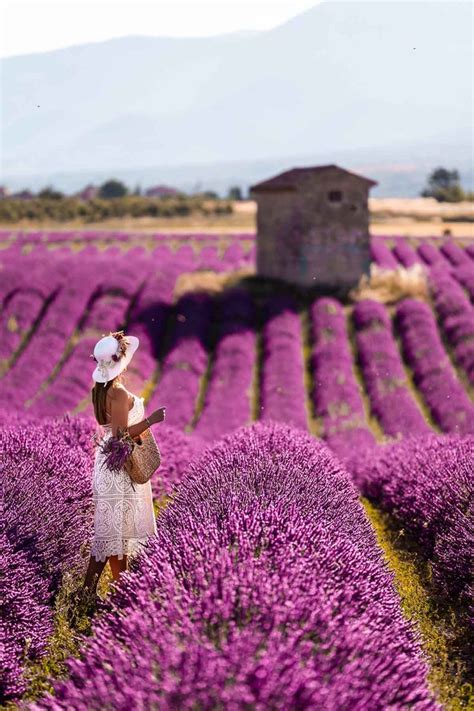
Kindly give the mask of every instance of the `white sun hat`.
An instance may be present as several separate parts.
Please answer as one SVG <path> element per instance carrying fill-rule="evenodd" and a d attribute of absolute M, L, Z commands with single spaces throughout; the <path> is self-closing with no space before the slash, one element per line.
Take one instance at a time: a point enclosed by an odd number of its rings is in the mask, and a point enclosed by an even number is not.
<path fill-rule="evenodd" d="M 111 334 L 100 339 L 96 344 L 92 356 L 97 364 L 95 369 L 92 374 L 92 379 L 96 382 L 105 384 L 117 376 L 127 367 L 139 345 L 139 338 L 132 336 L 124 336 L 122 331 L 116 332 L 116 336 Z"/>

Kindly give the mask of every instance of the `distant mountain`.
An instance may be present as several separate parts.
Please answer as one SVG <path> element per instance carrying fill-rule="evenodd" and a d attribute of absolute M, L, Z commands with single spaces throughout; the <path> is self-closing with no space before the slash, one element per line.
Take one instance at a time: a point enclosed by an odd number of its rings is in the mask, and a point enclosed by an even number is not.
<path fill-rule="evenodd" d="M 385 181 L 372 194 L 391 194 L 397 181 L 406 186 L 399 195 L 418 189 L 429 169 L 438 165 L 459 168 L 466 188 L 472 186 L 472 6 L 470 2 L 343 2 L 328 0 L 270 31 L 237 33 L 205 38 L 126 37 L 49 52 L 8 58 L 2 61 L 2 179 L 14 188 L 54 179 L 58 187 L 78 186 L 98 175 L 153 183 L 174 180 L 183 190 L 197 181 L 224 191 L 230 182 L 245 184 L 267 176 L 271 166 L 290 167 L 291 161 L 338 162 L 353 170 L 358 165 L 372 166 L 370 177 Z M 220 181 L 208 185 L 212 174 Z"/>

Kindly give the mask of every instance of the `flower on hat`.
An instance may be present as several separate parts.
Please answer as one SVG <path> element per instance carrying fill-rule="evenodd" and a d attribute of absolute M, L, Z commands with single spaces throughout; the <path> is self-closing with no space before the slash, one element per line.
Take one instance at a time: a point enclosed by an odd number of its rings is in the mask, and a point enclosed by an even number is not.
<path fill-rule="evenodd" d="M 108 336 L 109 335 L 114 337 L 118 342 L 118 349 L 116 354 L 112 355 L 112 360 L 117 363 L 126 353 L 129 342 L 125 336 L 123 330 L 115 332 L 109 332 Z"/>
<path fill-rule="evenodd" d="M 100 364 L 105 364 L 109 366 L 109 367 L 120 360 L 120 359 L 126 355 L 127 349 L 129 342 L 125 336 L 123 330 L 118 332 L 109 332 L 108 336 L 113 336 L 118 342 L 118 348 L 116 353 L 111 356 L 111 360 L 107 361 L 102 360 L 99 365 L 100 370 Z M 89 355 L 96 363 L 100 363 L 99 362 L 93 353 Z"/>

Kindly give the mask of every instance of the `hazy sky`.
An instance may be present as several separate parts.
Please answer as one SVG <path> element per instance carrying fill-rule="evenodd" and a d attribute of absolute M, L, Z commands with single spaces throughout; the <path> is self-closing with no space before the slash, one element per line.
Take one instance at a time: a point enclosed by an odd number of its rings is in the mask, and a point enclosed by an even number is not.
<path fill-rule="evenodd" d="M 160 36 L 205 36 L 243 30 L 264 30 L 272 28 L 325 0 L 283 0 L 279 2 L 272 0 L 216 0 L 210 3 L 199 0 L 129 0 L 123 3 L 112 0 L 58 0 L 52 3 L 41 0 L 0 0 L 0 57 L 37 52 L 133 34 Z M 368 0 L 374 2 L 414 2 L 417 0 Z M 444 3 L 458 0 L 436 0 Z M 334 3 L 342 0 L 327 0 Z"/>
<path fill-rule="evenodd" d="M 48 50 L 87 42 L 98 41 L 114 37 L 135 34 L 160 36 L 204 36 L 240 30 L 263 30 L 271 28 L 316 5 L 319 0 L 296 0 L 277 2 L 270 0 L 220 0 L 213 2 L 203 2 L 199 0 L 173 0 L 166 2 L 159 0 L 119 2 L 115 0 L 62 0 L 58 2 L 45 2 L 41 0 L 0 0 L 1 19 L 0 56 L 8 56 Z"/>

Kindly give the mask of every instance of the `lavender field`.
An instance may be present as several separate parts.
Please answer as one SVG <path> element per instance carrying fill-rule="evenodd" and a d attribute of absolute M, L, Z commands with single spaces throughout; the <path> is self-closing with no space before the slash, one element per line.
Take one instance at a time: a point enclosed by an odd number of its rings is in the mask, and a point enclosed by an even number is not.
<path fill-rule="evenodd" d="M 255 235 L 10 232 L 0 232 L 0 432 L 2 507 L 0 694 L 4 704 L 25 704 L 34 709 L 369 709 L 468 709 L 472 703 L 474 588 L 474 242 L 428 238 L 374 237 L 371 248 L 374 263 L 387 270 L 423 264 L 430 288 L 430 299 L 404 298 L 389 304 L 366 298 L 355 302 L 263 283 L 251 275 L 255 257 Z M 58 607 L 67 577 L 81 578 L 92 523 L 90 482 L 94 423 L 90 397 L 93 345 L 105 332 L 121 329 L 140 338 L 140 346 L 128 370 L 126 387 L 144 397 L 147 410 L 167 406 L 166 424 L 155 427 L 164 460 L 152 483 L 158 513 L 158 535 L 121 584 L 108 595 L 89 635 L 74 639 L 74 654 L 58 664 L 54 650 L 66 633 Z M 221 290 L 177 292 L 178 279 L 201 272 L 242 275 Z"/>

